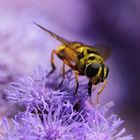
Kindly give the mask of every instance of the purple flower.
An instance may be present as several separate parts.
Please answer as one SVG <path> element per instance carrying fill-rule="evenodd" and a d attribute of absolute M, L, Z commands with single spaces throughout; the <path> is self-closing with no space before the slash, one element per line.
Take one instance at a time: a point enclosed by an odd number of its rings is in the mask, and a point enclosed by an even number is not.
<path fill-rule="evenodd" d="M 19 103 L 24 105 L 29 108 L 38 104 L 42 103 L 42 99 L 43 97 L 45 101 L 43 101 L 49 103 L 47 104 L 52 104 L 52 102 L 56 102 L 55 103 L 59 102 L 59 100 L 63 100 L 63 101 L 68 100 L 74 105 L 78 103 L 80 103 L 81 107 L 83 107 L 85 102 L 86 101 L 88 97 L 87 93 L 87 89 L 86 85 L 81 83 L 79 87 L 78 92 L 76 96 L 74 96 L 75 86 L 75 81 L 73 77 L 72 76 L 71 72 L 67 73 L 67 77 L 60 88 L 57 88 L 58 86 L 59 81 L 62 80 L 61 77 L 60 77 L 56 75 L 55 74 L 50 76 L 49 78 L 45 78 L 47 74 L 46 73 L 40 66 L 34 73 L 31 77 L 25 77 L 19 80 L 21 81 L 17 82 L 12 82 L 9 87 L 9 88 L 4 91 L 7 93 L 8 97 L 9 100 L 14 102 L 15 103 Z"/>
<path fill-rule="evenodd" d="M 52 77 L 55 75 L 49 76 L 51 77 L 45 79 L 46 73 L 43 69 L 39 68 L 32 77 L 21 79 L 20 83 L 12 83 L 9 89 L 6 91 L 10 100 L 15 102 L 20 103 L 26 107 L 26 110 L 23 112 L 18 112 L 12 120 L 10 124 L 7 119 L 3 119 L 2 123 L 3 131 L 0 135 L 0 140 L 68 140 L 127 140 L 131 140 L 134 138 L 130 135 L 124 135 L 125 130 L 124 128 L 120 129 L 120 125 L 124 122 L 120 118 L 113 114 L 110 114 L 108 110 L 112 105 L 112 103 L 109 103 L 104 106 L 99 106 L 101 105 L 94 106 L 90 109 L 86 104 L 88 96 L 87 97 L 86 83 L 79 84 L 81 85 L 76 96 L 73 95 L 75 87 L 72 87 L 74 80 L 70 73 L 68 73 L 66 78 L 61 88 L 54 90 L 59 82 L 59 77 Z M 48 85 L 54 85 L 51 87 Z"/>
<path fill-rule="evenodd" d="M 13 120 L 12 119 L 13 127 L 10 128 L 10 127 L 6 119 L 3 120 L 3 124 L 5 127 L 6 131 L 7 132 L 3 134 L 3 140 L 57 140 L 64 140 L 68 139 L 73 140 L 120 140 L 118 139 L 125 140 L 133 140 L 132 136 L 123 136 L 125 129 L 123 129 L 119 131 L 117 131 L 118 127 L 122 124 L 123 120 L 122 122 L 116 115 L 110 115 L 107 117 L 108 108 L 110 107 L 110 103 L 102 107 L 97 107 L 90 111 L 85 114 L 81 114 L 83 113 L 81 112 L 78 113 L 73 110 L 71 103 L 66 103 L 68 104 L 59 104 L 55 111 L 51 105 L 48 109 L 44 104 L 44 110 L 41 111 L 41 114 L 37 113 L 37 114 L 26 111 L 27 112 L 17 114 Z M 47 114 L 45 110 L 49 111 L 48 112 Z M 65 109 L 62 108 L 65 107 Z M 85 116 L 86 114 L 87 118 Z"/>

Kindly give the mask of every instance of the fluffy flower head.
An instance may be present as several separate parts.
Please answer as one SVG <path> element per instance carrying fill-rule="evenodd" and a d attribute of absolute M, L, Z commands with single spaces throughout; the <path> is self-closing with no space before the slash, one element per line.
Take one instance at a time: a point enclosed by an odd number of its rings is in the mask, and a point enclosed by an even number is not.
<path fill-rule="evenodd" d="M 75 96 L 72 94 L 75 88 L 70 85 L 72 81 L 71 76 L 66 79 L 65 80 L 61 88 L 58 88 L 56 91 L 49 86 L 50 82 L 54 81 L 57 83 L 53 76 L 45 79 L 46 72 L 40 68 L 32 77 L 27 78 L 23 79 L 18 83 L 12 83 L 10 88 L 7 91 L 9 99 L 15 102 L 22 103 L 26 108 L 24 112 L 18 112 L 12 120 L 10 124 L 7 119 L 3 119 L 2 126 L 5 128 L 3 133 L 1 133 L 1 139 L 4 140 L 68 140 L 66 139 L 73 140 L 130 140 L 134 139 L 130 135 L 126 136 L 124 134 L 125 130 L 124 128 L 120 129 L 120 125 L 124 122 L 120 118 L 113 114 L 110 114 L 108 110 L 112 105 L 112 103 L 109 103 L 104 106 L 93 106 L 92 110 L 86 107 L 87 98 L 86 89 L 86 85 L 83 84 L 79 87 L 78 94 Z"/>

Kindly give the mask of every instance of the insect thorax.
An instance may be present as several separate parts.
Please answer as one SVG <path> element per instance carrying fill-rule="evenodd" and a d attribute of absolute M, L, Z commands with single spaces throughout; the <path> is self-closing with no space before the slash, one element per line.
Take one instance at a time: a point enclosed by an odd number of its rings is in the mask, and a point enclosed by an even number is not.
<path fill-rule="evenodd" d="M 65 46 L 66 45 L 60 45 L 57 50 L 58 54 L 58 57 L 61 59 L 66 59 L 75 63 L 76 64 L 78 60 L 78 57 L 75 51 L 74 50 L 70 48 Z"/>

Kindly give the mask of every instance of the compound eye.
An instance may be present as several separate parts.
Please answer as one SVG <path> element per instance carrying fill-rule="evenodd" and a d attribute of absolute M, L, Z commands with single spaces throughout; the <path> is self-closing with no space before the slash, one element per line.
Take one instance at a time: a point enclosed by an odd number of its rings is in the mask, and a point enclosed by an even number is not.
<path fill-rule="evenodd" d="M 85 72 L 86 76 L 91 78 L 92 77 L 93 77 L 98 73 L 100 66 L 101 65 L 97 63 L 93 63 L 89 65 L 88 65 L 85 70 Z"/>
<path fill-rule="evenodd" d="M 109 72 L 109 68 L 110 67 L 106 66 L 106 73 L 105 80 L 108 76 Z"/>

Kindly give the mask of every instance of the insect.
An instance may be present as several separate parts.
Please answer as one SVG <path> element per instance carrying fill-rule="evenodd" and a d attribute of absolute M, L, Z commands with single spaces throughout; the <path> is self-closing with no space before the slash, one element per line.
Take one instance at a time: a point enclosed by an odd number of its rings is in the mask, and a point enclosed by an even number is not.
<path fill-rule="evenodd" d="M 54 61 L 54 55 L 57 55 L 63 62 L 63 80 L 65 77 L 65 65 L 67 65 L 74 71 L 76 84 L 75 94 L 77 93 L 79 85 L 78 79 L 78 75 L 85 76 L 89 79 L 88 86 L 88 93 L 90 97 L 91 95 L 92 89 L 92 85 L 98 85 L 99 83 L 103 83 L 97 93 L 97 104 L 99 101 L 99 96 L 100 94 L 103 90 L 106 84 L 106 80 L 108 76 L 109 72 L 109 68 L 108 67 L 104 62 L 109 56 L 110 52 L 110 50 L 109 48 L 102 45 L 97 45 L 93 46 L 93 47 L 80 42 L 74 41 L 69 41 L 61 37 L 45 28 L 40 25 L 36 23 L 35 22 L 36 25 L 48 33 L 54 38 L 60 42 L 62 43 L 57 49 L 52 51 L 51 56 L 51 61 L 52 69 L 49 74 L 53 73 L 56 68 Z"/>

